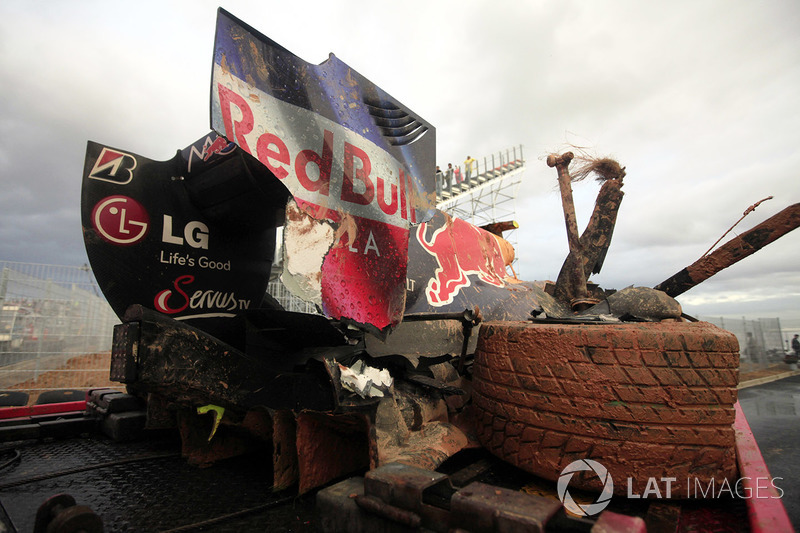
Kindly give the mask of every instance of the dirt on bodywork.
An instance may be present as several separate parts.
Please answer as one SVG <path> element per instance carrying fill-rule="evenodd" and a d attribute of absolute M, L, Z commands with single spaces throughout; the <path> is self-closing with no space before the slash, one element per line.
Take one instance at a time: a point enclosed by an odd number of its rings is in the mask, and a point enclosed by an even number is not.
<path fill-rule="evenodd" d="M 535 323 L 488 323 L 483 328 L 476 357 L 474 398 L 480 421 L 478 433 L 481 443 L 494 453 L 517 466 L 547 479 L 556 480 L 563 469 L 573 460 L 590 459 L 602 463 L 614 480 L 631 479 L 630 488 L 641 495 L 649 478 L 695 479 L 704 486 L 730 481 L 736 473 L 733 424 L 739 359 L 736 336 L 706 323 L 666 322 L 599 324 L 551 324 Z M 601 490 L 597 476 L 585 475 L 573 480 L 576 487 Z M 675 488 L 673 497 L 688 497 L 686 485 Z M 614 489 L 623 494 L 627 487 L 619 485 Z"/>

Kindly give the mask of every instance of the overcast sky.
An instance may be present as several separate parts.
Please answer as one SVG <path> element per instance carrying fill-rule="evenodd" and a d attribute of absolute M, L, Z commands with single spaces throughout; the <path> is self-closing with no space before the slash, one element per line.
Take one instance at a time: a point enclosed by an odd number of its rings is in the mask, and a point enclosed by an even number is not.
<path fill-rule="evenodd" d="M 310 63 L 322 63 L 331 52 L 433 124 L 437 128 L 438 164 L 460 164 L 468 154 L 478 158 L 515 145 L 523 145 L 528 167 L 517 200 L 519 270 L 524 279 L 554 279 L 568 250 L 555 173 L 542 158 L 576 144 L 599 156 L 612 156 L 627 168 L 624 198 L 612 244 L 602 272 L 591 279 L 604 287 L 653 286 L 699 258 L 755 201 L 773 195 L 735 229 L 743 232 L 800 199 L 800 4 L 796 1 L 491 1 L 336 1 L 182 2 L 30 1 L 0 1 L 0 260 L 75 265 L 87 262 L 80 231 L 80 190 L 86 141 L 91 140 L 162 160 L 209 131 L 208 103 L 216 9 L 220 5 Z M 687 313 L 701 316 L 780 317 L 785 332 L 800 331 L 800 231 L 796 231 L 678 298 Z M 575 185 L 579 226 L 586 225 L 598 186 L 590 180 Z"/>

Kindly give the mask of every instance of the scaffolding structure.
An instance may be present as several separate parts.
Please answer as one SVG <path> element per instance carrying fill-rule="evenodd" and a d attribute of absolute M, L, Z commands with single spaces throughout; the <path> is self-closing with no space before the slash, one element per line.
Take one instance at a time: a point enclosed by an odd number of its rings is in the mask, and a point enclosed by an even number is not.
<path fill-rule="evenodd" d="M 464 176 L 461 182 L 454 180 L 441 186 L 441 192 L 437 187 L 437 207 L 442 211 L 480 227 L 490 223 L 516 220 L 516 199 L 518 187 L 521 183 L 525 167 L 522 145 L 518 145 L 475 161 L 473 170 L 468 175 L 464 167 L 457 167 L 458 171 L 452 174 Z M 502 236 L 516 247 L 516 230 L 510 230 Z"/>

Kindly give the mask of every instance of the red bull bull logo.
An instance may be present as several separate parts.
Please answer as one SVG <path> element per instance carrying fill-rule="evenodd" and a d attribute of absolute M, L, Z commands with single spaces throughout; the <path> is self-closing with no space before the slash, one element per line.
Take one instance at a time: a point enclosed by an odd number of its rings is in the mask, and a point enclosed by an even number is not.
<path fill-rule="evenodd" d="M 484 282 L 499 287 L 503 287 L 506 274 L 504 261 L 499 244 L 494 235 L 462 220 L 448 217 L 443 225 L 437 228 L 431 222 L 419 225 L 416 233 L 418 241 L 424 250 L 435 258 L 438 265 L 425 290 L 426 297 L 430 305 L 438 307 L 450 304 L 462 288 L 471 286 L 471 275 Z"/>

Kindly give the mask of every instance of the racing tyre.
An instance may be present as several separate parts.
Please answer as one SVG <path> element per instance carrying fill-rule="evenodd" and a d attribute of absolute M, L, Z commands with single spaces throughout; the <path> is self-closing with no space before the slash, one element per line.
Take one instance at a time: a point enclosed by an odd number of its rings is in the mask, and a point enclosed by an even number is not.
<path fill-rule="evenodd" d="M 726 485 L 733 489 L 737 472 L 733 424 L 737 397 L 739 353 L 736 336 L 706 322 L 612 323 L 569 324 L 514 322 L 488 322 L 481 325 L 474 366 L 474 396 L 479 441 L 495 455 L 524 470 L 550 480 L 557 480 L 565 467 L 575 461 L 591 459 L 605 467 L 613 480 L 615 493 L 680 498 L 714 494 Z M 570 486 L 599 492 L 605 485 L 593 471 L 580 471 L 569 480 Z"/>

